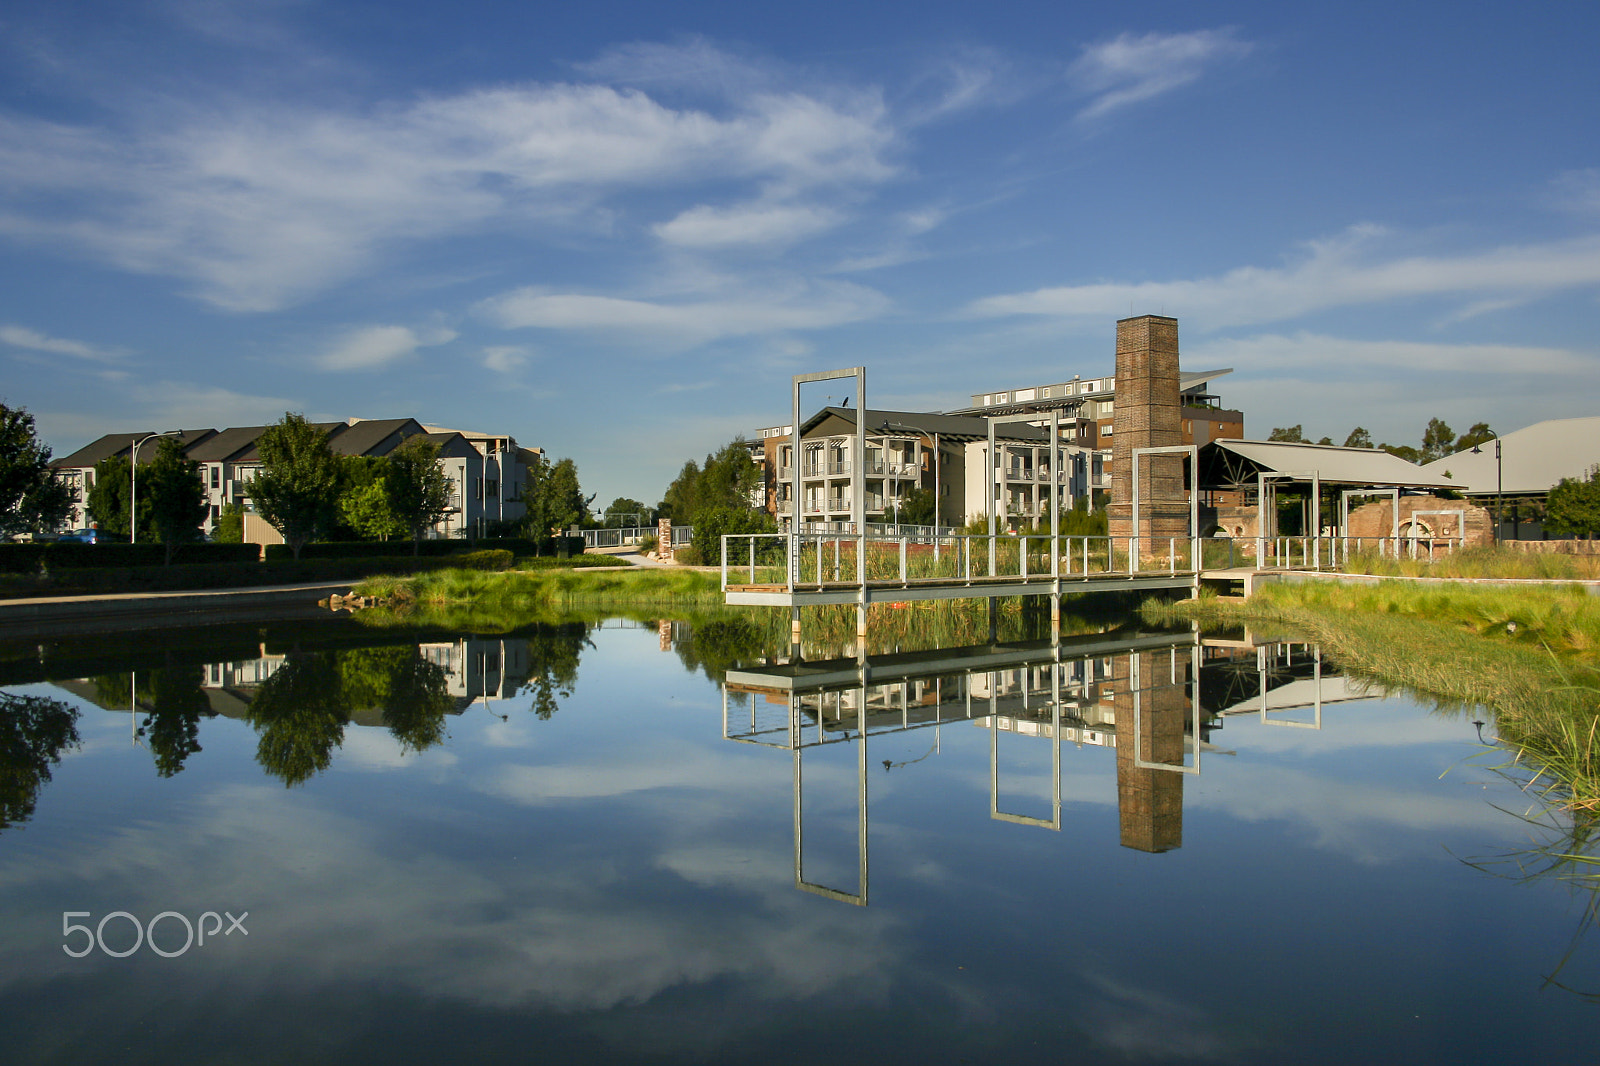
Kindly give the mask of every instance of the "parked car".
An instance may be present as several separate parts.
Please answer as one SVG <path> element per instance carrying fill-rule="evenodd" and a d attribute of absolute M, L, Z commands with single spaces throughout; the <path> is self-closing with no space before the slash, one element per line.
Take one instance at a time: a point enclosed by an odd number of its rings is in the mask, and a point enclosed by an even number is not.
<path fill-rule="evenodd" d="M 56 539 L 60 542 L 85 543 L 94 544 L 123 539 L 94 528 L 78 529 L 62 535 Z"/>

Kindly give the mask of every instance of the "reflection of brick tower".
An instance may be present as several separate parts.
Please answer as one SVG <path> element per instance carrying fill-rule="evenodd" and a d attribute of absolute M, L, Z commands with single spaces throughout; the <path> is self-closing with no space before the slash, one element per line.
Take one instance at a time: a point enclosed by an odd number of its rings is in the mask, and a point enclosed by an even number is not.
<path fill-rule="evenodd" d="M 1177 319 L 1147 315 L 1117 322 L 1113 430 L 1112 496 L 1108 511 L 1110 535 L 1116 537 L 1132 535 L 1132 452 L 1137 448 L 1176 446 L 1182 443 Z M 1140 457 L 1140 534 L 1145 538 L 1188 537 L 1189 510 L 1184 497 L 1182 457 Z M 1166 544 L 1145 539 L 1141 550 L 1166 555 Z"/>
<path fill-rule="evenodd" d="M 1165 852 L 1182 846 L 1183 773 L 1134 766 L 1135 748 L 1133 659 L 1138 658 L 1139 720 L 1137 750 L 1143 761 L 1181 764 L 1184 757 L 1184 729 L 1189 709 L 1183 674 L 1172 684 L 1170 658 L 1162 653 L 1144 653 L 1115 660 L 1112 682 L 1115 718 L 1119 821 L 1122 846 L 1148 852 Z"/>

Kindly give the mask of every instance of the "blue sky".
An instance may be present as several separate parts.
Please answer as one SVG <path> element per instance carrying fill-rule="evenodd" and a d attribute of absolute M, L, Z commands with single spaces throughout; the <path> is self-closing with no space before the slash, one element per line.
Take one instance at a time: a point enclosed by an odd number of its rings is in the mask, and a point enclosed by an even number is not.
<path fill-rule="evenodd" d="M 1600 6 L 1577 4 L 990 3 L 589 4 L 10 0 L 0 11 L 0 399 L 29 408 L 58 455 L 110 430 L 255 424 L 298 410 L 314 418 L 395 417 L 502 432 L 576 461 L 587 491 L 654 502 L 683 461 L 787 415 L 789 374 L 865 364 L 872 406 L 949 410 L 977 391 L 1110 373 L 1115 320 L 1133 312 L 1177 316 L 1186 368 L 1235 367 L 1218 389 L 1256 437 L 1289 423 L 1338 440 L 1359 423 L 1380 439 L 1416 443 L 1429 416 L 1510 431 L 1540 419 L 1596 414 L 1600 386 Z"/>

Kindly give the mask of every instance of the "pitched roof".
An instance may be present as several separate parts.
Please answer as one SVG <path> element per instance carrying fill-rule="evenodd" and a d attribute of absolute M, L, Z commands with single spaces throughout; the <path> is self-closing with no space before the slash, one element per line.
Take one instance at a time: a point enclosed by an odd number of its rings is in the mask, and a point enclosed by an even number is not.
<path fill-rule="evenodd" d="M 226 462 L 253 446 L 258 437 L 270 427 L 265 426 L 227 428 L 191 448 L 187 453 L 189 458 L 201 462 Z"/>
<path fill-rule="evenodd" d="M 1203 446 L 1200 452 L 1200 476 L 1203 487 L 1253 486 L 1257 472 L 1282 473 L 1308 482 L 1314 472 L 1321 482 L 1332 484 L 1409 488 L 1453 488 L 1451 481 L 1382 450 L 1298 443 L 1221 439 Z"/>
<path fill-rule="evenodd" d="M 130 453 L 135 442 L 155 435 L 153 430 L 140 432 L 107 434 L 69 455 L 52 461 L 50 465 L 55 468 L 69 468 L 92 467 L 104 459 Z M 187 451 L 200 442 L 205 441 L 216 435 L 216 429 L 184 429 L 178 438 Z M 140 463 L 147 463 L 154 457 L 154 451 L 141 446 L 139 457 Z"/>
<path fill-rule="evenodd" d="M 410 418 L 395 419 L 369 419 L 357 420 L 332 437 L 329 444 L 336 455 L 386 455 L 400 440 L 390 443 L 390 438 L 398 433 L 401 439 L 425 432 L 421 424 Z"/>
<path fill-rule="evenodd" d="M 1445 483 L 1465 494 L 1477 495 L 1545 493 L 1563 478 L 1583 478 L 1600 460 L 1600 416 L 1542 421 L 1499 438 L 1500 454 L 1497 462 L 1495 441 L 1439 459 L 1421 468 L 1437 476 L 1451 475 Z"/>

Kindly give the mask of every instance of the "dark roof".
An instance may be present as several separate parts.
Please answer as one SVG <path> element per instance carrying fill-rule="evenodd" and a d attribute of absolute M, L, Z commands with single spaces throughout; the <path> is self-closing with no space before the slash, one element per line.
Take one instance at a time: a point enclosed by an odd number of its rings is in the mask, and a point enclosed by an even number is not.
<path fill-rule="evenodd" d="M 230 461 L 238 463 L 255 462 L 260 462 L 261 458 L 256 443 L 264 430 L 273 427 L 261 427 L 253 441 L 242 451 L 232 456 Z M 310 423 L 312 427 L 332 437 L 342 433 L 347 427 L 346 422 L 331 422 L 329 423 Z M 333 447 L 334 452 L 339 454 L 339 448 Z"/>
<path fill-rule="evenodd" d="M 866 412 L 865 427 L 868 433 L 897 432 L 915 432 L 927 435 L 939 434 L 943 439 L 965 441 L 988 440 L 988 424 L 985 418 L 922 412 L 888 411 L 868 408 Z M 1047 443 L 1050 435 L 1043 429 L 1019 423 L 995 426 L 995 439 Z M 823 408 L 800 426 L 801 437 L 832 415 L 854 424 L 858 413 L 854 408 L 829 406 Z"/>
<path fill-rule="evenodd" d="M 412 418 L 391 419 L 358 420 L 332 437 L 330 445 L 335 454 L 358 456 L 387 454 L 393 447 L 382 447 L 396 432 L 403 438 L 423 433 L 423 427 Z"/>
<path fill-rule="evenodd" d="M 225 429 L 191 448 L 187 454 L 190 459 L 201 462 L 222 462 L 230 460 L 247 449 L 253 447 L 258 437 L 270 427 L 266 426 L 238 427 Z"/>
<path fill-rule="evenodd" d="M 57 468 L 71 468 L 92 467 L 102 460 L 119 455 L 126 456 L 131 450 L 135 442 L 152 435 L 155 431 L 108 434 L 67 456 L 52 461 L 51 466 Z M 178 438 L 187 450 L 216 435 L 215 429 L 184 429 Z M 147 447 L 141 447 L 139 455 L 140 462 L 149 462 L 155 453 Z"/>

